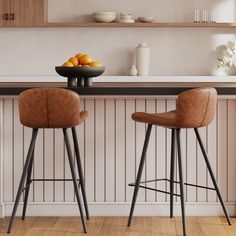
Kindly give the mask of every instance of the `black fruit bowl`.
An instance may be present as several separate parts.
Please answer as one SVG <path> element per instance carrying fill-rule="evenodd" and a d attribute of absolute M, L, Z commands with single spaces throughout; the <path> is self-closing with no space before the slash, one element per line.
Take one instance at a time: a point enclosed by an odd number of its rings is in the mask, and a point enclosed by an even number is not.
<path fill-rule="evenodd" d="M 92 82 L 92 80 L 91 78 L 100 76 L 101 75 L 105 72 L 105 68 L 104 66 L 100 67 L 68 67 L 56 66 L 55 69 L 58 74 L 63 77 L 67 77 L 68 79 L 68 85 L 69 87 L 82 86 L 91 86 Z"/>

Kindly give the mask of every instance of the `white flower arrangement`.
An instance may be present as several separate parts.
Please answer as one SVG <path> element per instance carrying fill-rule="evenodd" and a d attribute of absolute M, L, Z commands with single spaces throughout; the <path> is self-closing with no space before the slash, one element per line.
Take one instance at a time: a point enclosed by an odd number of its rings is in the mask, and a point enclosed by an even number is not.
<path fill-rule="evenodd" d="M 218 58 L 219 64 L 218 63 L 218 68 L 223 68 L 221 69 L 229 70 L 233 67 L 236 67 L 236 43 L 232 41 L 229 41 L 225 46 L 225 48 L 222 53 L 222 57 Z"/>

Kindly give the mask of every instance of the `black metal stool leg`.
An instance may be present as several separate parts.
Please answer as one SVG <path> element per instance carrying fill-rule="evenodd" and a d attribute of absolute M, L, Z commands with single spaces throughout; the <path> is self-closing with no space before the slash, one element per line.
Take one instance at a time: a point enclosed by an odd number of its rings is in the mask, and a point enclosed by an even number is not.
<path fill-rule="evenodd" d="M 177 138 L 178 154 L 178 160 L 179 174 L 180 190 L 181 202 L 182 218 L 183 231 L 183 235 L 186 236 L 186 229 L 185 212 L 185 208 L 184 191 L 184 184 L 183 180 L 182 163 L 182 157 L 181 150 L 180 133 L 180 129 L 177 129 Z"/>
<path fill-rule="evenodd" d="M 29 192 L 30 191 L 31 179 L 33 165 L 34 157 L 34 149 L 33 151 L 31 161 L 29 167 L 27 176 L 26 185 L 25 185 L 26 187 L 24 201 L 22 216 L 22 220 L 25 220 L 25 216 L 27 207 Z"/>
<path fill-rule="evenodd" d="M 144 144 L 141 158 L 138 172 L 136 182 L 134 191 L 133 196 L 132 203 L 129 216 L 128 225 L 129 227 L 131 224 L 132 218 L 135 205 L 137 198 L 137 196 L 141 179 L 143 168 L 145 163 L 146 155 L 147 150 L 150 137 L 152 126 L 153 125 L 149 124 L 147 130 Z"/>
<path fill-rule="evenodd" d="M 170 217 L 173 218 L 173 209 L 174 201 L 173 203 L 174 197 L 173 193 L 174 191 L 174 181 L 175 159 L 175 142 L 176 138 L 175 140 L 176 134 L 175 136 L 176 130 L 174 129 L 172 129 L 171 146 L 171 160 L 170 177 Z"/>
<path fill-rule="evenodd" d="M 29 149 L 28 152 L 26 160 L 24 167 L 22 176 L 20 182 L 17 193 L 14 205 L 13 210 L 7 232 L 10 233 L 13 225 L 13 221 L 19 204 L 21 195 L 24 187 L 24 182 L 25 184 L 26 177 L 31 161 L 33 157 L 33 153 L 36 139 L 38 131 L 38 129 L 33 129 L 32 136 Z"/>
<path fill-rule="evenodd" d="M 68 157 L 69 162 L 72 176 L 74 187 L 75 192 L 80 213 L 82 223 L 84 232 L 87 233 L 87 228 L 85 222 L 82 206 L 79 194 L 79 190 L 77 182 L 76 174 L 75 169 L 73 164 L 73 160 L 71 148 L 69 141 L 67 130 L 68 129 L 63 129 L 63 132 L 66 146 Z"/>
<path fill-rule="evenodd" d="M 86 194 L 85 189 L 85 185 L 83 173 L 82 167 L 80 154 L 78 141 L 77 136 L 76 129 L 74 126 L 72 129 L 72 132 L 74 144 L 76 156 L 77 166 L 79 175 L 80 183 L 82 194 L 83 199 L 84 203 L 85 209 L 87 220 L 89 220 L 89 212 L 88 207 Z"/>
<path fill-rule="evenodd" d="M 207 154 L 204 147 L 199 133 L 197 128 L 194 129 L 194 130 L 196 134 L 197 139 L 199 143 L 205 161 L 210 175 L 214 186 L 216 191 L 221 204 L 226 218 L 227 218 L 228 224 L 231 225 L 231 221 L 226 209 L 224 202 L 222 197 L 216 180 L 210 164 L 209 160 L 207 156 Z"/>

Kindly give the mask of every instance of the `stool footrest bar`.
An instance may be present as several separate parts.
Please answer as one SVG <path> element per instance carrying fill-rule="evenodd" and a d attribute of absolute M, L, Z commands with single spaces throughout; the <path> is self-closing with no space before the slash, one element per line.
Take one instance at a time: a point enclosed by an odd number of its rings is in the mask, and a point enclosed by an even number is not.
<path fill-rule="evenodd" d="M 217 191 L 213 188 L 204 186 L 187 183 L 184 183 L 184 185 L 192 187 L 202 188 L 205 189 Z M 165 178 L 161 179 L 157 179 L 145 181 L 141 181 L 140 184 L 150 183 L 155 182 L 166 181 L 170 182 L 170 180 Z M 128 185 L 130 186 L 135 186 L 135 183 L 131 183 L 131 184 Z M 173 181 L 174 183 L 178 183 L 179 185 L 179 181 Z"/>
<path fill-rule="evenodd" d="M 170 194 L 169 195 L 172 193 L 165 191 L 153 188 L 140 185 L 138 186 L 141 188 L 146 189 L 158 192 L 166 194 Z M 178 194 L 173 193 L 174 196 L 180 197 L 180 195 Z M 135 186 L 135 184 L 129 184 L 129 186 Z"/>
<path fill-rule="evenodd" d="M 72 179 L 31 179 L 29 183 L 28 183 L 22 190 L 23 193 L 29 186 L 32 182 L 36 182 L 37 181 L 41 182 L 48 181 L 64 181 L 62 182 L 72 181 Z M 80 179 L 77 179 L 79 185 L 80 187 Z"/>
<path fill-rule="evenodd" d="M 70 181 L 74 181 L 71 179 L 31 179 L 31 182 L 42 181 L 42 182 L 45 181 L 64 181 L 62 182 Z M 77 181 L 80 181 L 78 178 Z"/>

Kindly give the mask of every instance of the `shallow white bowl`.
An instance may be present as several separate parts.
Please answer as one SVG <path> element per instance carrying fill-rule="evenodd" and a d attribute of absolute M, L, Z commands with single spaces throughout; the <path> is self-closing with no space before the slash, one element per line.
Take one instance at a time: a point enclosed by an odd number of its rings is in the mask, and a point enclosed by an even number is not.
<path fill-rule="evenodd" d="M 97 22 L 105 23 L 109 23 L 113 22 L 116 18 L 116 16 L 117 18 L 116 13 L 108 12 L 101 13 L 103 12 L 99 13 L 95 13 L 93 14 L 94 18 Z"/>
<path fill-rule="evenodd" d="M 133 19 L 132 15 L 122 15 L 124 16 L 120 16 L 120 19 L 128 20 Z"/>
<path fill-rule="evenodd" d="M 135 23 L 135 19 L 121 19 L 120 18 L 119 23 Z"/>
<path fill-rule="evenodd" d="M 143 23 L 153 23 L 155 20 L 155 18 L 153 17 L 139 17 L 138 20 Z"/>

